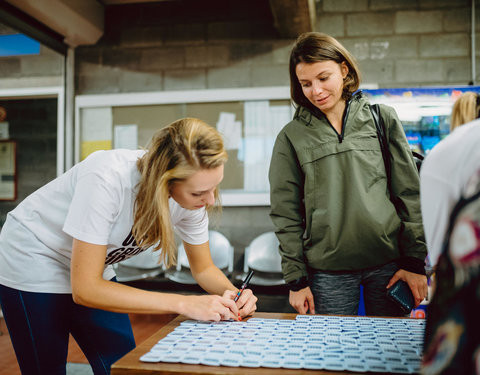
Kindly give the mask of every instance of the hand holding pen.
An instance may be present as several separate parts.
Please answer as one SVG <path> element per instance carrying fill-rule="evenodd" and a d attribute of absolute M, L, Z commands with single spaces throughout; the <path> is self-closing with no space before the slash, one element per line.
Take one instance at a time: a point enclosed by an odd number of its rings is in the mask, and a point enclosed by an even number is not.
<path fill-rule="evenodd" d="M 248 285 L 249 282 L 254 273 L 253 270 L 250 270 L 250 271 L 244 280 L 237 294 L 234 299 L 234 302 L 237 302 L 240 297 L 242 293 Z"/>

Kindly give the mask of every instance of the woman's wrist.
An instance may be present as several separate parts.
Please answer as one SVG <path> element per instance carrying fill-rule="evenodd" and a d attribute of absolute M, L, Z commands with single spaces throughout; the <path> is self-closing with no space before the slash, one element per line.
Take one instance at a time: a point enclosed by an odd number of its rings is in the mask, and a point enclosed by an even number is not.
<path fill-rule="evenodd" d="M 295 292 L 305 288 L 310 285 L 308 283 L 308 278 L 305 276 L 304 276 L 297 279 L 291 281 L 287 283 L 287 287 L 288 286 L 290 291 L 294 291 Z"/>
<path fill-rule="evenodd" d="M 403 256 L 397 260 L 397 266 L 401 269 L 403 269 L 409 272 L 410 272 L 422 275 L 426 275 L 425 266 L 425 262 L 418 258 L 417 258 L 410 256 Z"/>
<path fill-rule="evenodd" d="M 181 315 L 186 315 L 186 314 L 188 310 L 187 305 L 189 296 L 182 295 L 178 294 L 170 294 L 171 298 L 172 298 L 170 306 L 172 306 L 172 312 Z"/>

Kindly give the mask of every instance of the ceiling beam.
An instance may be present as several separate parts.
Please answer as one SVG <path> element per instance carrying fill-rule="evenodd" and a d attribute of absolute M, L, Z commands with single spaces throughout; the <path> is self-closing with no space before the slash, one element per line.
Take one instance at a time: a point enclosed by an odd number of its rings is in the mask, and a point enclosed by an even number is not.
<path fill-rule="evenodd" d="M 64 42 L 71 47 L 75 47 L 79 45 L 86 45 L 95 44 L 103 34 L 104 30 L 104 7 L 95 0 L 5 0 L 9 3 L 64 37 Z"/>
<path fill-rule="evenodd" d="M 316 17 L 315 0 L 269 0 L 270 5 L 274 20 L 274 25 L 281 37 L 288 38 L 295 38 L 305 32 L 309 32 L 314 30 L 315 21 Z"/>
<path fill-rule="evenodd" d="M 0 21 L 4 24 L 10 27 L 16 31 L 24 34 L 59 53 L 65 55 L 68 49 L 68 45 L 64 43 L 63 36 L 57 33 L 32 17 L 13 6 L 3 1 L 0 1 Z"/>

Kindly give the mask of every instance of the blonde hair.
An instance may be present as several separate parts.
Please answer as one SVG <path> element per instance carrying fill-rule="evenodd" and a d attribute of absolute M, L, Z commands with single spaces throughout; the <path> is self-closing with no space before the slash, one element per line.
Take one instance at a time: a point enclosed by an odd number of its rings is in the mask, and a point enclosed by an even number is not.
<path fill-rule="evenodd" d="M 450 131 L 454 130 L 457 127 L 464 124 L 474 120 L 479 117 L 480 103 L 479 99 L 477 94 L 473 92 L 464 92 L 455 102 L 453 106 L 452 111 L 450 126 Z"/>
<path fill-rule="evenodd" d="M 221 135 L 215 129 L 199 119 L 191 118 L 185 118 L 176 121 L 155 133 L 150 142 L 144 156 L 138 160 L 137 164 L 141 177 L 137 187 L 138 191 L 135 203 L 134 223 L 132 233 L 138 245 L 145 248 L 153 246 L 155 250 L 162 249 L 160 258 L 167 268 L 176 263 L 176 245 L 170 218 L 169 205 L 168 201 L 172 184 L 187 179 L 199 170 L 216 168 L 224 164 L 228 160 Z M 215 191 L 215 206 L 219 206 L 218 186 Z"/>

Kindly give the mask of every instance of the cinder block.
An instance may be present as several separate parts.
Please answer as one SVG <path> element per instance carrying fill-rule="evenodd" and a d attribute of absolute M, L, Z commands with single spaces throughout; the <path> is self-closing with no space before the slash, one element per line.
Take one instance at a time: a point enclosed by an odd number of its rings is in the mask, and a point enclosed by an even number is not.
<path fill-rule="evenodd" d="M 459 32 L 463 31 L 467 32 L 471 30 L 471 8 L 465 8 L 463 9 L 453 10 L 446 12 L 444 19 L 444 30 L 448 32 Z"/>
<path fill-rule="evenodd" d="M 143 71 L 150 71 L 152 70 L 157 71 L 161 69 L 174 69 L 183 68 L 185 64 L 185 47 L 166 47 L 164 48 L 157 48 L 143 49 L 141 55 L 139 69 Z"/>
<path fill-rule="evenodd" d="M 231 64 L 260 65 L 273 65 L 273 46 L 271 42 L 248 42 L 230 43 L 230 62 Z"/>
<path fill-rule="evenodd" d="M 368 10 L 368 0 L 324 0 L 322 5 L 321 10 L 325 12 L 337 12 L 341 13 L 352 12 L 360 12 Z"/>
<path fill-rule="evenodd" d="M 368 13 L 347 15 L 346 24 L 347 35 L 350 36 L 375 35 L 390 35 L 394 33 L 394 17 L 393 13 L 380 13 Z"/>
<path fill-rule="evenodd" d="M 290 40 L 287 40 L 279 42 L 274 42 L 273 45 L 273 60 L 274 64 L 284 64 L 289 62 L 290 54 L 293 46 L 293 42 Z"/>
<path fill-rule="evenodd" d="M 237 66 L 233 65 L 228 67 L 217 68 L 207 69 L 207 88 L 223 88 L 246 87 L 250 87 L 252 83 L 251 83 L 250 79 L 251 75 L 251 67 L 242 65 L 243 66 Z"/>
<path fill-rule="evenodd" d="M 446 80 L 449 84 L 454 85 L 465 85 L 469 83 L 472 79 L 471 70 L 471 60 L 468 58 L 454 58 L 452 59 L 448 59 L 444 61 L 446 76 Z"/>
<path fill-rule="evenodd" d="M 22 76 L 44 76 L 60 75 L 63 73 L 63 69 L 64 61 L 62 56 L 58 55 L 58 56 L 49 55 L 47 56 L 24 56 L 20 58 L 21 70 Z"/>
<path fill-rule="evenodd" d="M 383 58 L 390 59 L 402 58 L 417 57 L 418 55 L 418 38 L 415 36 L 389 36 L 387 37 L 377 37 L 372 39 L 370 43 L 370 58 L 375 59 Z"/>
<path fill-rule="evenodd" d="M 435 32 L 442 32 L 443 11 L 400 11 L 396 13 L 394 22 L 396 26 L 395 31 L 396 33 L 401 34 L 405 33 L 410 34 L 414 33 L 417 34 Z"/>
<path fill-rule="evenodd" d="M 439 8 L 446 8 L 450 9 L 458 7 L 470 6 L 470 1 L 460 0 L 419 0 L 419 2 L 420 8 L 429 9 L 434 8 L 438 9 Z"/>
<path fill-rule="evenodd" d="M 164 73 L 164 90 L 168 91 L 171 90 L 183 90 L 206 89 L 206 71 L 203 69 L 191 69 L 185 70 L 166 70 Z"/>
<path fill-rule="evenodd" d="M 251 36 L 251 29 L 250 24 L 242 21 L 235 22 L 234 20 L 230 22 L 212 22 L 207 25 L 207 42 L 218 41 L 247 40 L 250 40 Z"/>
<path fill-rule="evenodd" d="M 345 35 L 344 26 L 345 22 L 344 21 L 344 15 L 322 15 L 316 18 L 315 31 L 316 31 L 328 34 L 334 37 L 340 37 Z"/>
<path fill-rule="evenodd" d="M 119 84 L 119 88 L 120 92 L 131 92 L 154 91 L 163 91 L 163 75 L 162 71 L 154 72 L 139 72 L 126 70 L 122 70 L 119 74 L 118 80 Z"/>
<path fill-rule="evenodd" d="M 400 1 L 396 0 L 370 0 L 370 10 L 390 10 L 409 9 L 416 8 L 418 4 L 418 0 L 404 0 Z"/>
<path fill-rule="evenodd" d="M 1 58 L 0 61 L 0 77 L 6 77 L 17 76 L 20 74 L 21 70 L 21 59 L 17 57 L 9 57 L 5 58 Z"/>
<path fill-rule="evenodd" d="M 370 44 L 367 39 L 361 38 L 349 38 L 347 39 L 340 39 L 339 41 L 358 61 L 365 60 L 370 58 Z"/>
<path fill-rule="evenodd" d="M 468 56 L 470 52 L 470 39 L 467 33 L 459 33 L 455 34 L 429 35 L 420 35 L 420 55 L 423 57 L 453 57 Z"/>
<path fill-rule="evenodd" d="M 155 25 L 157 26 L 142 27 L 138 27 L 126 28 L 121 31 L 119 39 L 119 46 L 124 47 L 135 47 L 139 48 L 144 47 L 157 47 L 163 45 L 166 34 L 166 27 L 162 25 Z"/>
<path fill-rule="evenodd" d="M 207 26 L 203 23 L 175 23 L 166 27 L 165 43 L 166 45 L 177 44 L 181 44 L 196 45 L 205 43 L 206 39 L 206 30 Z"/>
<path fill-rule="evenodd" d="M 219 45 L 193 46 L 185 49 L 185 68 L 199 68 L 226 66 L 229 62 L 230 56 L 230 52 L 229 48 L 226 44 Z"/>
<path fill-rule="evenodd" d="M 142 55 L 142 49 L 132 48 L 105 48 L 102 53 L 102 65 L 106 66 L 117 67 L 121 69 L 132 70 L 138 70 Z"/>
<path fill-rule="evenodd" d="M 360 69 L 362 76 L 362 83 L 367 84 L 376 84 L 383 85 L 392 83 L 394 80 L 394 62 L 391 60 L 363 60 L 360 64 Z"/>
<path fill-rule="evenodd" d="M 63 85 L 63 76 L 50 76 L 46 77 L 34 77 L 0 78 L 0 87 L 3 89 L 15 88 L 36 87 L 55 87 Z"/>
<path fill-rule="evenodd" d="M 289 86 L 290 82 L 289 77 L 289 71 L 288 60 L 284 65 L 265 66 L 252 66 L 252 87 L 277 86 Z"/>
<path fill-rule="evenodd" d="M 119 78 L 121 74 L 121 69 L 101 66 L 97 66 L 87 74 L 76 74 L 76 94 L 112 93 L 116 93 L 120 92 L 119 83 Z"/>
<path fill-rule="evenodd" d="M 75 50 L 75 68 L 77 74 L 87 73 L 89 69 L 91 69 L 92 65 L 101 65 L 103 56 L 102 53 L 103 48 L 100 48 L 96 46 L 91 46 L 89 47 L 77 47 Z"/>
<path fill-rule="evenodd" d="M 433 83 L 445 83 L 444 62 L 441 60 L 429 60 L 406 59 L 396 61 L 395 74 L 395 80 L 400 83 L 412 84 L 413 83 L 417 85 Z"/>

